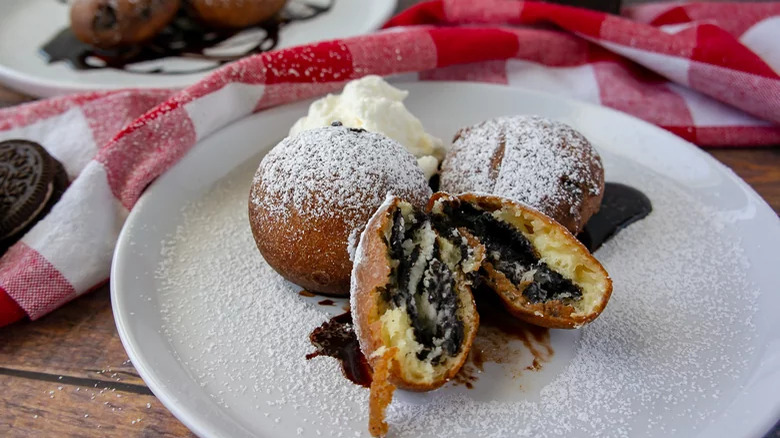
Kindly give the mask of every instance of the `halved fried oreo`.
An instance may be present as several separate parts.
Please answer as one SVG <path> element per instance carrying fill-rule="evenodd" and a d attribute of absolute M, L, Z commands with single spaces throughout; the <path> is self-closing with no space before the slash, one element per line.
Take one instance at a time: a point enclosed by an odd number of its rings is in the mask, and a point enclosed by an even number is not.
<path fill-rule="evenodd" d="M 432 197 L 428 205 L 434 226 L 441 234 L 456 228 L 463 236 L 471 236 L 485 247 L 485 257 L 480 272 L 483 279 L 499 296 L 507 310 L 515 316 L 532 324 L 552 328 L 577 328 L 595 319 L 605 307 L 612 291 L 611 280 L 604 268 L 567 229 L 547 216 L 523 204 L 501 197 L 471 193 L 454 196 L 440 192 Z"/>
<path fill-rule="evenodd" d="M 374 379 L 371 387 L 370 430 L 373 435 L 382 435 L 388 430 L 384 420 L 384 409 L 390 401 L 395 386 L 416 391 L 427 391 L 440 387 L 457 373 L 466 359 L 476 333 L 479 319 L 470 287 L 484 255 L 483 247 L 454 229 L 437 232 L 426 213 L 397 197 L 389 197 L 366 225 L 356 253 L 351 286 L 351 307 L 356 331 L 362 350 L 374 370 Z"/>

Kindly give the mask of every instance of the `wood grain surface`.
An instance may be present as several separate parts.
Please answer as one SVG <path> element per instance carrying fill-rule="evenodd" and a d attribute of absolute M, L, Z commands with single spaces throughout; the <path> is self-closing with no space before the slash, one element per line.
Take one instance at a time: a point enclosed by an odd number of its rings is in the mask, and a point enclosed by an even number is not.
<path fill-rule="evenodd" d="M 0 437 L 189 437 L 194 435 L 168 412 L 145 385 L 129 361 L 117 335 L 111 311 L 108 286 L 79 298 L 35 322 L 21 322 L 0 330 Z M 766 200 L 776 213 L 780 213 L 780 147 L 769 148 L 709 149 L 709 153 L 745 180 Z M 15 105 L 33 99 L 0 86 L 0 108 Z M 780 422 L 766 437 L 780 438 Z M 416 0 L 401 0 L 401 6 L 412 4 Z"/>
<path fill-rule="evenodd" d="M 128 359 L 117 334 L 111 310 L 108 287 L 79 298 L 35 322 L 22 322 L 0 329 L 0 403 L 0 436 L 4 437 L 195 437 L 162 406 L 140 378 Z"/>

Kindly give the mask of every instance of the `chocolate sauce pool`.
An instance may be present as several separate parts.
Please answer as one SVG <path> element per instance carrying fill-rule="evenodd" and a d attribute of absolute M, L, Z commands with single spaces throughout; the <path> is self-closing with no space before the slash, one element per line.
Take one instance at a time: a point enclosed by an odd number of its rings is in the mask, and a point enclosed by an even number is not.
<path fill-rule="evenodd" d="M 347 312 L 330 319 L 317 328 L 310 335 L 310 341 L 316 347 L 316 352 L 305 355 L 307 360 L 320 356 L 329 356 L 339 360 L 344 376 L 354 383 L 366 387 L 370 387 L 372 379 L 372 371 L 365 357 L 361 352 L 352 322 L 351 312 Z"/>
<path fill-rule="evenodd" d="M 241 58 L 248 55 L 274 50 L 279 41 L 279 32 L 286 25 L 292 22 L 309 20 L 331 10 L 335 0 L 323 6 L 297 1 L 290 1 L 278 15 L 258 25 L 236 30 L 215 30 L 206 28 L 187 15 L 186 11 L 182 9 L 172 23 L 151 40 L 143 44 L 119 49 L 100 49 L 84 43 L 77 39 L 69 27 L 62 30 L 51 40 L 40 48 L 49 63 L 67 61 L 76 70 L 83 70 L 109 68 L 129 70 L 135 73 L 158 74 L 188 74 L 214 69 L 215 65 L 175 71 L 165 71 L 158 67 L 146 69 L 137 68 L 128 69 L 128 65 L 170 57 L 181 57 L 215 62 L 218 66 Z M 208 54 L 207 51 L 241 32 L 253 29 L 263 29 L 265 35 L 250 48 L 239 54 L 224 55 Z"/>
<path fill-rule="evenodd" d="M 652 210 L 652 205 L 648 197 L 640 191 L 624 184 L 606 182 L 604 190 L 604 194 L 599 211 L 589 219 L 582 232 L 576 237 L 592 252 L 596 251 L 604 243 L 613 237 L 623 229 L 633 223 L 647 216 Z"/>
<path fill-rule="evenodd" d="M 599 212 L 590 219 L 583 231 L 576 237 L 592 252 L 629 225 L 647 216 L 652 210 L 651 201 L 642 192 L 632 187 L 617 183 L 606 183 L 604 195 Z M 317 350 L 306 356 L 307 360 L 319 356 L 330 356 L 340 361 L 344 376 L 352 382 L 365 387 L 370 387 L 372 376 L 371 369 L 361 351 L 354 330 L 351 314 L 348 312 L 332 318 L 324 323 L 310 334 L 310 340 Z M 531 369 L 541 368 L 540 358 L 544 360 L 553 354 L 549 341 L 549 333 L 548 329 L 525 324 L 514 320 L 507 322 L 506 318 L 482 316 L 482 323 L 495 326 L 509 337 L 520 338 L 534 355 L 534 364 Z M 480 370 L 485 360 L 482 352 L 472 349 L 471 360 Z M 537 351 L 532 339 L 538 344 L 545 346 L 546 351 Z M 471 388 L 474 379 L 466 375 L 466 386 Z M 480 315 L 486 311 L 484 306 L 479 309 Z"/>

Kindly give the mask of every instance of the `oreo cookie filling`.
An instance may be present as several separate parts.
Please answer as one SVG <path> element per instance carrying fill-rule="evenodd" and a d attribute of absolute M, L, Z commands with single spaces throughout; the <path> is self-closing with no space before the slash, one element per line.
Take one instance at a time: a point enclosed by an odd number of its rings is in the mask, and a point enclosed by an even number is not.
<path fill-rule="evenodd" d="M 516 317 L 533 324 L 551 328 L 578 328 L 596 318 L 605 307 L 611 293 L 611 280 L 603 267 L 565 227 L 548 216 L 526 205 L 509 199 L 491 195 L 468 193 L 455 196 L 440 192 L 431 197 L 428 206 L 435 229 L 442 233 L 456 228 L 475 247 L 481 247 L 485 256 L 478 270 L 479 281 L 497 294 L 506 309 Z"/>
<path fill-rule="evenodd" d="M 418 360 L 438 365 L 447 357 L 454 357 L 460 352 L 464 337 L 464 323 L 458 312 L 459 303 L 456 291 L 456 271 L 462 255 L 460 247 L 437 234 L 427 215 L 409 206 L 407 215 L 398 209 L 393 214 L 391 231 L 386 241 L 391 263 L 390 282 L 384 292 L 383 299 L 397 309 L 403 309 L 408 316 L 415 338 L 419 346 L 415 354 Z"/>
<path fill-rule="evenodd" d="M 566 302 L 581 300 L 582 296 L 582 289 L 571 281 L 552 269 L 542 260 L 538 252 L 524 235 L 509 224 L 498 219 L 492 213 L 480 210 L 468 203 L 445 203 L 441 214 L 434 215 L 435 228 L 441 232 L 454 228 L 465 228 L 486 247 L 486 261 L 490 262 L 494 268 L 505 276 L 519 289 L 527 300 L 532 303 L 542 303 L 554 300 Z"/>

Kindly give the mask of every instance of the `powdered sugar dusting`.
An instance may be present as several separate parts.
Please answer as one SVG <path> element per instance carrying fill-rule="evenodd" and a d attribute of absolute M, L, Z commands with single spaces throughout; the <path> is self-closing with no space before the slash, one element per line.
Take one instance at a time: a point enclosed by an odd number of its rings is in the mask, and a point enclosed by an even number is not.
<path fill-rule="evenodd" d="M 286 138 L 265 157 L 256 173 L 251 193 L 251 201 L 268 214 L 286 218 L 293 213 L 308 217 L 325 217 L 340 216 L 346 220 L 350 229 L 362 228 L 367 218 L 382 202 L 388 190 L 413 199 L 422 206 L 431 193 L 425 177 L 417 165 L 415 158 L 398 143 L 382 135 L 365 131 L 360 132 L 343 127 L 327 127 L 303 131 L 298 135 Z"/>
<path fill-rule="evenodd" d="M 583 196 L 598 195 L 601 189 L 602 165 L 599 156 L 582 135 L 566 124 L 535 116 L 516 116 L 495 118 L 461 130 L 442 165 L 441 189 L 452 193 L 471 192 L 485 192 L 523 202 L 557 219 L 556 212 L 560 213 L 561 206 L 579 222 L 579 205 Z"/>
<path fill-rule="evenodd" d="M 265 262 L 257 251 L 246 216 L 246 192 L 254 166 L 245 165 L 202 199 L 187 206 L 183 213 L 183 221 L 163 247 L 163 260 L 156 272 L 163 285 L 160 298 L 165 335 L 170 338 L 183 362 L 192 372 L 192 376 L 217 403 L 235 413 L 253 418 L 263 429 L 277 431 L 270 436 L 288 436 L 300 426 L 305 436 L 315 435 L 315 430 L 332 430 L 363 421 L 367 414 L 367 390 L 345 382 L 335 361 L 325 359 L 305 360 L 305 355 L 314 350 L 308 340 L 309 332 L 330 317 L 325 309 L 298 295 L 300 287 L 286 281 Z M 339 399 L 339 411 L 326 399 L 317 401 L 317 394 Z"/>
<path fill-rule="evenodd" d="M 354 228 L 348 236 L 347 243 L 347 249 L 349 256 L 349 260 L 354 262 L 356 249 L 358 245 L 360 237 L 362 230 L 361 228 Z"/>
<path fill-rule="evenodd" d="M 574 358 L 560 355 L 554 331 L 552 340 L 556 355 L 548 366 L 562 370 L 549 378 L 538 393 L 530 393 L 499 368 L 486 368 L 472 391 L 450 385 L 433 393 L 419 395 L 399 391 L 387 414 L 393 436 L 690 436 L 723 408 L 744 381 L 752 360 L 751 348 L 755 335 L 752 323 L 756 293 L 743 273 L 746 261 L 737 242 L 726 227 L 718 233 L 715 215 L 673 184 L 622 159 L 605 157 L 610 179 L 638 187 L 653 200 L 654 213 L 630 227 L 596 253 L 613 278 L 615 291 L 603 315 L 578 333 Z M 246 190 L 253 169 L 244 167 L 183 211 L 181 224 L 164 247 L 164 259 L 156 274 L 164 286 L 160 293 L 164 331 L 194 380 L 230 414 L 261 436 L 367 436 L 367 391 L 344 380 L 335 361 L 322 358 L 306 361 L 302 357 L 311 350 L 307 334 L 327 318 L 326 308 L 313 305 L 297 294 L 298 288 L 284 281 L 259 257 L 246 220 Z M 540 379 L 541 374 L 523 373 L 521 379 Z M 498 386 L 510 389 L 500 395 L 489 390 Z"/>

